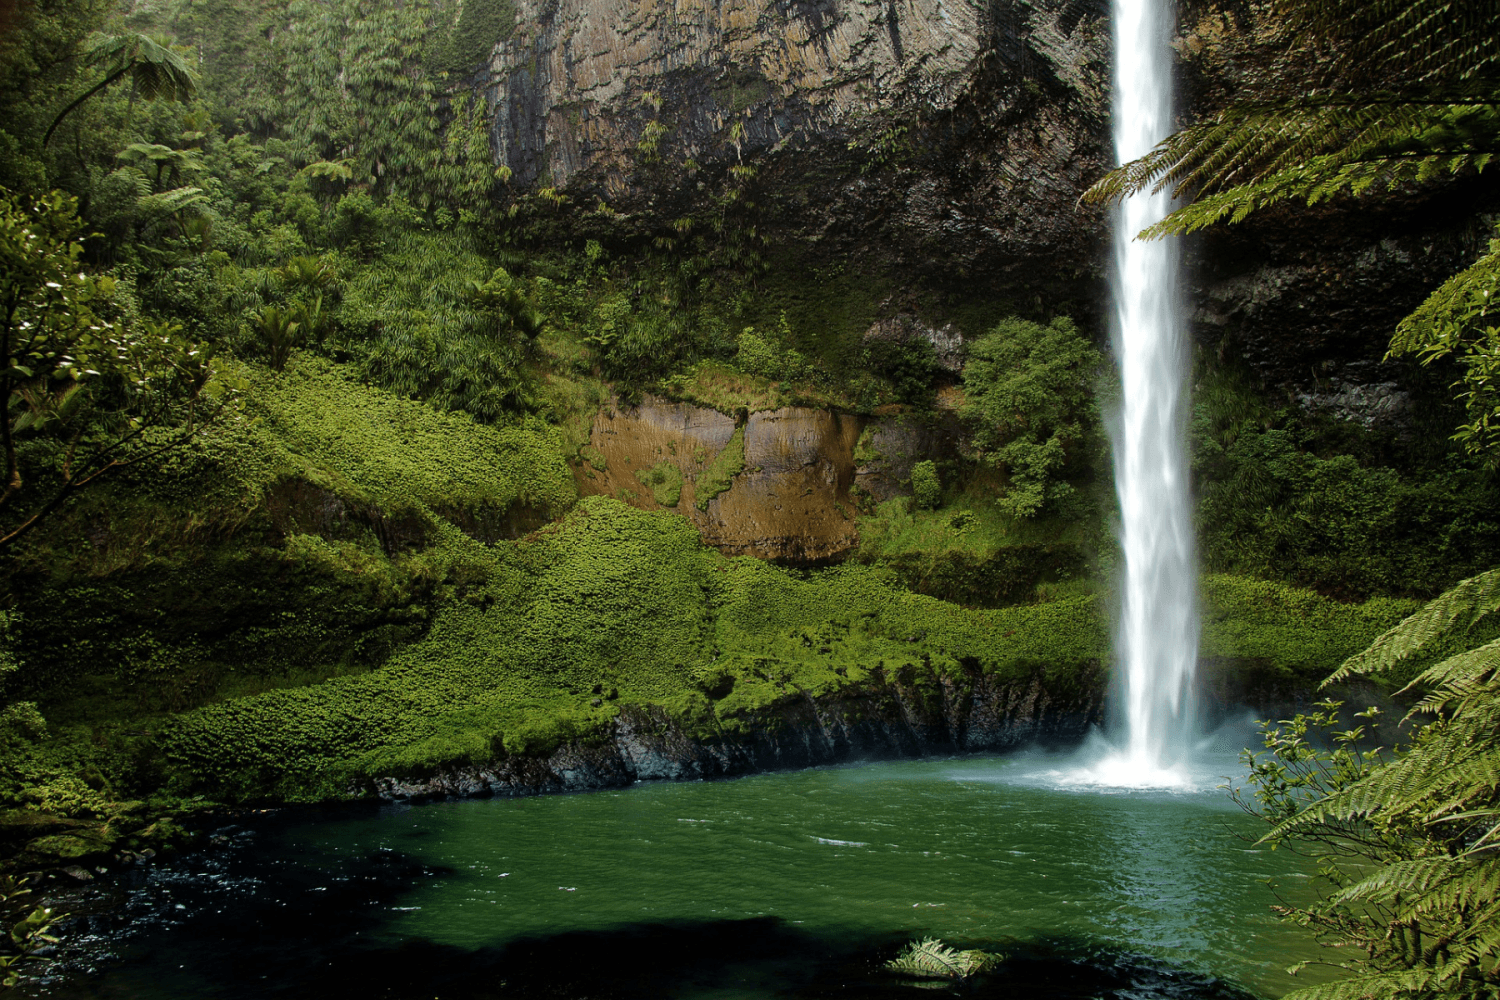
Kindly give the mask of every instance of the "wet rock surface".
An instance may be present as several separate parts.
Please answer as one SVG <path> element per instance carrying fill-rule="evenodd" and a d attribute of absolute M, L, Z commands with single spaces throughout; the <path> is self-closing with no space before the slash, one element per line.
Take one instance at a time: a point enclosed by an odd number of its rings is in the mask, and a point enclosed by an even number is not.
<path fill-rule="evenodd" d="M 681 476 L 682 487 L 673 510 L 689 518 L 709 544 L 730 555 L 746 555 L 795 563 L 813 563 L 839 558 L 857 547 L 859 541 L 851 489 L 856 485 L 879 500 L 910 494 L 910 466 L 923 459 L 948 456 L 956 450 L 959 428 L 956 420 L 927 420 L 901 415 L 870 417 L 803 407 L 789 407 L 745 415 L 741 422 L 714 410 L 648 397 L 637 407 L 603 409 L 594 422 L 590 440 L 573 466 L 581 495 L 608 495 L 645 509 L 662 509 L 671 496 L 653 488 L 653 469 L 671 467 L 661 474 Z M 724 492 L 704 498 L 710 471 L 739 428 L 745 461 Z"/>
<path fill-rule="evenodd" d="M 708 735 L 690 733 L 659 710 L 624 709 L 599 742 L 567 745 L 546 757 L 509 757 L 489 765 L 453 769 L 423 777 L 380 777 L 362 792 L 390 802 L 452 797 L 526 795 L 616 787 L 640 780 L 696 780 L 860 760 L 1017 749 L 1033 743 L 1075 741 L 1103 722 L 1104 678 L 1102 668 L 1088 681 L 1068 692 L 1050 689 L 1042 675 L 1002 682 L 975 672 L 962 679 L 919 676 L 903 671 L 879 673 L 873 681 L 819 699 L 794 691 L 778 704 L 737 721 L 737 730 Z"/>
<path fill-rule="evenodd" d="M 905 344 L 923 340 L 931 345 L 937 365 L 951 376 L 961 373 L 965 357 L 963 336 L 950 322 L 937 327 L 925 323 L 917 316 L 907 312 L 885 319 L 878 320 L 862 335 L 865 342 L 882 342 Z"/>
<path fill-rule="evenodd" d="M 1108 8 L 1101 0 L 979 3 L 974 0 L 822 0 L 787 4 L 768 0 L 691 3 L 621 0 L 518 0 L 516 34 L 498 44 L 475 79 L 490 107 L 493 145 L 518 191 L 551 186 L 568 190 L 578 205 L 608 204 L 611 235 L 668 234 L 672 222 L 711 200 L 730 167 L 754 164 L 764 226 L 785 236 L 939 274 L 957 268 L 1021 280 L 1021 269 L 1044 257 L 1058 266 L 1024 275 L 1033 285 L 1041 272 L 1067 283 L 1092 272 L 1103 243 L 1102 213 L 1076 207 L 1077 192 L 1107 166 Z"/>

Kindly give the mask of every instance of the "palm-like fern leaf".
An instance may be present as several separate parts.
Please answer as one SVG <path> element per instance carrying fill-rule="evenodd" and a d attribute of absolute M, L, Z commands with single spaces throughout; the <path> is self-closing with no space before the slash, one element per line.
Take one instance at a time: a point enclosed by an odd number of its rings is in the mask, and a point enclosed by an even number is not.
<path fill-rule="evenodd" d="M 147 100 L 189 100 L 196 92 L 197 78 L 182 56 L 172 49 L 170 41 L 164 38 L 134 33 L 98 37 L 86 58 L 89 63 L 101 66 L 105 75 L 101 81 L 70 103 L 56 116 L 44 136 L 43 145 L 47 144 L 60 124 L 68 115 L 92 96 L 129 75 L 136 94 Z"/>
<path fill-rule="evenodd" d="M 1464 580 L 1376 639 L 1368 648 L 1345 661 L 1323 684 L 1324 689 L 1355 676 L 1381 673 L 1419 653 L 1440 639 L 1471 627 L 1500 608 L 1500 568 Z"/>
<path fill-rule="evenodd" d="M 1484 74 L 1500 62 L 1500 37 L 1494 32 L 1500 6 L 1491 0 L 1280 0 L 1275 8 L 1293 34 L 1332 42 L 1337 48 L 1326 70 L 1332 75 L 1363 82 L 1389 80 L 1392 75 L 1421 83 L 1472 79 Z"/>
<path fill-rule="evenodd" d="M 1303 59 L 1284 58 L 1262 100 L 1237 103 L 1168 137 L 1147 155 L 1110 173 L 1084 194 L 1086 202 L 1112 202 L 1149 186 L 1198 199 L 1144 233 L 1148 238 L 1193 231 L 1223 220 L 1237 221 L 1255 211 L 1292 198 L 1313 204 L 1339 194 L 1362 195 L 1465 170 L 1483 170 L 1500 150 L 1500 71 L 1500 0 L 1276 0 L 1272 14 Z"/>
<path fill-rule="evenodd" d="M 961 951 L 951 948 L 935 937 L 910 942 L 901 953 L 885 966 L 891 971 L 922 978 L 965 978 L 987 971 L 1003 960 L 1003 955 L 977 950 Z"/>
<path fill-rule="evenodd" d="M 1371 957 L 1369 975 L 1293 993 L 1288 1000 L 1366 997 L 1480 996 L 1500 957 L 1500 740 L 1500 646 L 1499 639 L 1448 657 L 1423 672 L 1405 690 L 1428 692 L 1411 713 L 1435 716 L 1402 752 L 1277 823 L 1268 839 L 1307 837 L 1333 844 L 1364 843 L 1365 856 L 1379 862 L 1340 881 L 1324 915 L 1330 922 L 1363 936 L 1358 943 Z M 1347 661 L 1331 681 L 1357 675 L 1385 673 L 1443 639 L 1464 634 L 1500 607 L 1500 570 L 1468 578 L 1380 637 L 1367 651 Z"/>

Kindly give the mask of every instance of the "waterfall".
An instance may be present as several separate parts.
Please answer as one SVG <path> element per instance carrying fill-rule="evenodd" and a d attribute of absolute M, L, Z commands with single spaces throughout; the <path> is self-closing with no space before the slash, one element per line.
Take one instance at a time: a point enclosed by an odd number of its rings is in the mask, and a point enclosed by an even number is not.
<path fill-rule="evenodd" d="M 1195 723 L 1191 688 L 1198 643 L 1195 554 L 1185 450 L 1188 359 L 1178 291 L 1178 255 L 1174 240 L 1139 241 L 1134 236 L 1170 211 L 1170 197 L 1144 190 L 1123 202 L 1115 221 L 1115 348 L 1122 381 L 1122 404 L 1113 433 L 1116 480 L 1122 519 L 1123 591 L 1116 645 L 1125 743 L 1101 769 L 1122 785 L 1179 785 Z M 1172 10 L 1169 0 L 1113 0 L 1116 51 L 1114 137 L 1118 161 L 1124 163 L 1144 155 L 1172 130 Z"/>

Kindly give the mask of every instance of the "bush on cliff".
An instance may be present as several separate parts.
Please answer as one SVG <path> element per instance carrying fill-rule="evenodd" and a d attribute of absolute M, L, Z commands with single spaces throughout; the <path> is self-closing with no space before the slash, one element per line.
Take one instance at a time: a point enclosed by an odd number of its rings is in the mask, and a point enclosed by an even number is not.
<path fill-rule="evenodd" d="M 1098 416 L 1092 388 L 1103 359 L 1067 317 L 1057 317 L 1048 326 L 1016 318 L 1007 319 L 969 345 L 969 359 L 964 368 L 965 403 L 961 414 L 973 426 L 973 440 L 985 461 L 1006 471 L 1010 482 L 998 502 L 1006 512 L 1018 517 L 1032 516 L 1071 493 L 1074 487 L 1066 480 L 1071 454 L 1097 432 Z"/>

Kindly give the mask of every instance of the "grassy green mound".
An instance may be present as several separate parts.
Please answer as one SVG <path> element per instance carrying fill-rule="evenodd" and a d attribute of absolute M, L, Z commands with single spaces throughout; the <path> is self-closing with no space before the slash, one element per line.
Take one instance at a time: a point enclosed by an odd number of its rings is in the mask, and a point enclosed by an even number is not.
<path fill-rule="evenodd" d="M 343 794 L 363 778 L 493 759 L 507 753 L 543 753 L 565 740 L 596 737 L 621 705 L 656 705 L 701 735 L 742 728 L 755 712 L 786 698 L 823 694 L 867 680 L 873 671 L 916 666 L 960 678 L 964 666 L 1004 679 L 1042 675 L 1054 691 L 1074 686 L 1108 655 L 1108 623 L 1101 598 L 1084 596 L 994 610 L 971 610 L 904 590 L 881 570 L 858 565 L 802 574 L 746 558 L 728 559 L 703 546 L 688 521 L 671 513 L 638 511 L 609 498 L 587 498 L 561 523 L 527 540 L 488 549 L 475 545 L 474 559 L 491 559 L 488 580 L 438 608 L 426 637 L 400 649 L 375 670 L 221 702 L 175 716 L 165 725 L 157 746 L 176 766 L 180 789 L 230 798 L 314 799 Z M 1409 610 L 1403 601 L 1343 605 L 1303 592 L 1231 578 L 1214 578 L 1208 589 L 1210 613 L 1204 648 L 1213 655 L 1267 660 L 1290 674 L 1315 679 Z"/>
<path fill-rule="evenodd" d="M 890 567 L 902 584 L 913 591 L 972 606 L 994 607 L 1065 593 L 1087 593 L 1094 590 L 1091 553 L 1097 546 L 1091 519 L 1052 517 L 1022 520 L 1005 514 L 990 499 L 963 495 L 938 510 L 925 510 L 900 498 L 879 505 L 873 514 L 860 518 L 859 561 Z"/>
<path fill-rule="evenodd" d="M 867 679 L 873 670 L 920 664 L 957 676 L 962 662 L 1009 677 L 1043 670 L 1058 684 L 1067 684 L 1082 668 L 1099 662 L 1108 640 L 1093 598 L 993 611 L 972 611 L 902 590 L 886 573 L 859 565 L 802 575 L 748 558 L 728 559 L 702 544 L 690 523 L 678 515 L 638 511 L 609 498 L 588 498 L 558 524 L 516 544 L 474 549 L 474 560 L 490 560 L 486 581 L 439 608 L 424 639 L 400 649 L 376 670 L 207 706 L 172 719 L 159 743 L 195 788 L 230 797 L 315 798 L 339 794 L 360 778 L 487 760 L 504 753 L 545 752 L 564 740 L 596 735 L 622 704 L 657 705 L 702 734 L 742 726 L 751 713 L 788 697 L 820 694 Z"/>

